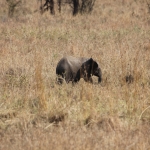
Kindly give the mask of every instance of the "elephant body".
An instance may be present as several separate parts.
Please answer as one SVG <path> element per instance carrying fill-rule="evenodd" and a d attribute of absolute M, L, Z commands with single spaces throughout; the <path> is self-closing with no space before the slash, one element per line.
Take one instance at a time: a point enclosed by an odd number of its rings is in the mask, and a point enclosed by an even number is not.
<path fill-rule="evenodd" d="M 77 82 L 82 78 L 87 82 L 93 82 L 92 79 L 92 75 L 94 75 L 98 77 L 98 82 L 101 82 L 101 75 L 102 77 L 101 68 L 100 70 L 99 66 L 96 61 L 95 61 L 91 58 L 78 57 L 66 56 L 67 57 L 63 57 L 58 63 L 56 69 L 56 73 L 58 77 L 57 79 L 58 83 L 62 83 L 64 79 L 67 82 L 65 83 L 69 83 L 69 81 L 76 82 Z"/>

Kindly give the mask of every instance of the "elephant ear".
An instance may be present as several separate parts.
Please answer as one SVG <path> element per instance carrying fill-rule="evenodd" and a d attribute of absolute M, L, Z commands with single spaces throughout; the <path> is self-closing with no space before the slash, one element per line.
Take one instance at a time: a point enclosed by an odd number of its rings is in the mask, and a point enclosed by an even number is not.
<path fill-rule="evenodd" d="M 93 60 L 92 65 L 91 72 L 92 76 L 95 72 L 95 71 L 98 67 L 98 66 L 97 62 L 92 59 Z"/>
<path fill-rule="evenodd" d="M 91 58 L 88 60 L 84 63 L 83 62 L 82 68 L 84 71 L 84 73 L 85 71 L 87 75 L 90 76 L 92 73 L 92 76 L 95 70 L 98 66 L 98 64 Z"/>

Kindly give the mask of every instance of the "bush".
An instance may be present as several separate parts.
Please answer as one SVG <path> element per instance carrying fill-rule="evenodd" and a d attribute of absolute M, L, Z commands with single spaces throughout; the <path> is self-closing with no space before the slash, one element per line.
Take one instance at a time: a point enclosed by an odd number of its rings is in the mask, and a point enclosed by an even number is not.
<path fill-rule="evenodd" d="M 16 7 L 21 3 L 21 0 L 15 1 L 17 0 L 6 0 L 6 1 L 8 4 L 8 15 L 9 17 L 13 17 Z"/>
<path fill-rule="evenodd" d="M 62 1 L 64 0 L 58 0 L 57 2 L 59 10 L 60 13 L 61 11 L 61 6 L 63 3 L 68 4 L 71 6 L 72 10 L 73 16 L 77 15 L 79 13 L 83 14 L 85 13 L 89 13 L 93 10 L 93 6 L 94 6 L 96 0 L 65 0 L 65 2 Z M 43 6 L 42 2 L 41 0 L 41 5 L 40 10 L 41 8 L 41 13 L 45 12 L 47 9 L 47 11 L 50 10 L 50 12 L 53 16 L 55 13 L 54 8 L 55 4 L 54 6 L 54 0 L 45 0 L 45 2 Z"/>
<path fill-rule="evenodd" d="M 82 0 L 82 4 L 80 10 L 81 14 L 85 13 L 89 13 L 93 10 L 93 6 L 94 6 L 96 0 Z"/>

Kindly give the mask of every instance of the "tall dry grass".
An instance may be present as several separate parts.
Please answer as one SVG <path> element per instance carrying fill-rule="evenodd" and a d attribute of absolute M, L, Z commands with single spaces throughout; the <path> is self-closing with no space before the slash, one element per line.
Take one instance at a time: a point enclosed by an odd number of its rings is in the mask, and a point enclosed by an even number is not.
<path fill-rule="evenodd" d="M 24 3 L 24 12 L 20 10 L 16 11 L 13 18 L 7 18 L 7 7 L 6 3 L 1 1 L 0 5 L 3 6 L 0 12 L 0 69 L 0 149 L 97 149 L 150 149 L 150 106 L 150 38 L 150 29 L 149 31 L 150 21 L 147 4 L 142 1 L 118 1 L 109 1 L 96 1 L 95 7 L 91 15 L 88 15 L 72 17 L 71 10 L 68 6 L 63 6 L 61 15 L 57 13 L 54 17 L 46 13 L 41 16 L 38 12 L 34 13 L 37 8 L 38 4 L 32 1 Z M 73 87 L 71 83 L 60 86 L 55 83 L 56 76 L 55 71 L 57 63 L 63 55 L 68 55 L 89 57 L 93 57 L 100 64 L 103 75 L 103 80 L 101 84 L 97 84 L 97 78 L 93 77 L 94 81 L 93 85 L 86 83 L 82 80 Z M 131 74 L 134 78 L 133 83 L 127 84 L 125 78 Z"/>

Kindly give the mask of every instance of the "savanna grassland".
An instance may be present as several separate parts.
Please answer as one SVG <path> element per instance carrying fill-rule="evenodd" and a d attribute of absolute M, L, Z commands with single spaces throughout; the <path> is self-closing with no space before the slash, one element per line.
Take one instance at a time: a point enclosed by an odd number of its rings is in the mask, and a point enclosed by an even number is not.
<path fill-rule="evenodd" d="M 0 150 L 7 150 L 15 149 L 20 150 L 47 150 L 45 149 L 68 150 L 72 149 L 83 150 L 106 150 L 118 150 L 122 149 L 131 150 L 146 150 L 150 149 L 150 9 L 145 0 L 121 0 L 97 0 L 95 4 L 94 9 L 90 15 L 82 15 L 72 16 L 70 7 L 66 5 L 62 6 L 62 13 L 60 14 L 56 11 L 55 17 L 46 12 L 42 15 L 37 10 L 40 4 L 35 1 L 28 1 L 24 0 L 22 4 L 17 7 L 12 18 L 8 18 L 8 4 L 4 1 L 0 1 L 0 104 Z M 80 56 L 92 58 L 99 62 L 102 70 L 103 80 L 101 84 L 97 84 L 97 78 L 93 76 L 94 84 L 87 83 L 82 80 L 73 87 L 71 83 L 60 85 L 56 84 L 56 78 L 55 69 L 58 61 L 65 55 Z M 132 83 L 126 83 L 126 76 L 132 75 L 134 79 Z"/>

